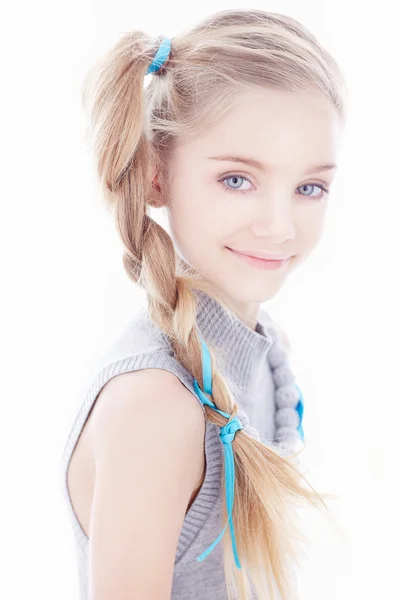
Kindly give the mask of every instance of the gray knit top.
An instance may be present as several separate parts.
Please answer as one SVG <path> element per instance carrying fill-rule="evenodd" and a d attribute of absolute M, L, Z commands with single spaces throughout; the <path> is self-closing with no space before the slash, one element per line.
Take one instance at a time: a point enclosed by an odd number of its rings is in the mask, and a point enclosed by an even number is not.
<path fill-rule="evenodd" d="M 264 309 L 260 309 L 256 329 L 252 330 L 239 319 L 231 315 L 216 301 L 202 292 L 195 291 L 198 301 L 197 324 L 205 340 L 216 352 L 217 369 L 226 377 L 235 401 L 239 406 L 238 417 L 247 433 L 266 443 L 278 442 L 283 449 L 294 450 L 300 440 L 298 429 L 299 416 L 294 409 L 298 401 L 298 395 L 286 353 L 279 340 L 279 335 L 272 320 Z M 88 589 L 88 539 L 79 522 L 72 506 L 67 484 L 67 470 L 74 449 L 84 425 L 102 387 L 112 378 L 120 374 L 146 368 L 159 368 L 173 372 L 193 395 L 193 401 L 200 402 L 193 385 L 194 377 L 175 358 L 167 337 L 152 321 L 146 308 L 142 308 L 127 324 L 106 351 L 89 378 L 65 445 L 61 461 L 61 486 L 66 502 L 76 545 L 80 600 L 89 600 Z M 176 551 L 171 600 L 226 600 L 225 581 L 223 569 L 222 540 L 201 563 L 195 560 L 218 536 L 223 529 L 222 512 L 221 472 L 223 464 L 223 445 L 220 439 L 218 426 L 206 421 L 205 440 L 206 468 L 205 479 L 197 496 L 185 516 Z"/>

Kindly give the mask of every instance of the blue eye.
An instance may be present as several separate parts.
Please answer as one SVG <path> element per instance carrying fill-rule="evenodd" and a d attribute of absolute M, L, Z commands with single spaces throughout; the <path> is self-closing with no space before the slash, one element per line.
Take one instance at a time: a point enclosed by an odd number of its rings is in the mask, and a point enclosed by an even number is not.
<path fill-rule="evenodd" d="M 243 176 L 237 174 L 233 174 L 233 175 L 228 176 L 218 181 L 223 182 L 224 182 L 230 179 L 233 180 L 241 180 L 246 181 L 250 183 L 249 179 Z M 223 190 L 225 191 L 232 192 L 247 193 L 248 189 L 246 190 L 241 190 L 235 187 L 229 187 L 223 186 Z"/>
<path fill-rule="evenodd" d="M 326 188 L 321 184 L 314 183 L 310 183 L 308 184 L 304 184 L 299 188 L 315 187 L 319 188 L 323 192 L 321 196 L 314 196 L 308 195 L 309 197 L 323 199 L 321 198 L 328 194 L 329 194 L 329 190 Z"/>
<path fill-rule="evenodd" d="M 224 185 L 222 187 L 224 191 L 232 193 L 238 193 L 245 194 L 252 190 L 248 189 L 239 189 L 241 181 L 246 181 L 249 183 L 251 183 L 247 177 L 237 174 L 233 174 L 223 178 L 218 182 Z M 322 194 L 319 195 L 303 194 L 305 197 L 316 198 L 321 200 L 324 196 L 329 194 L 329 190 L 321 184 L 312 182 L 313 183 L 304 184 L 297 189 L 312 187 L 321 189 Z M 236 180 L 238 183 L 238 187 L 232 187 L 229 185 L 223 183 L 229 180 Z"/>

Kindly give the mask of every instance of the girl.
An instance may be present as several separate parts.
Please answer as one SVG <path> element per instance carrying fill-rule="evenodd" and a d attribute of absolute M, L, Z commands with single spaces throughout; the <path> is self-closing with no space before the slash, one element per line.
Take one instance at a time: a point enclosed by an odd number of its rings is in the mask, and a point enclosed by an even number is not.
<path fill-rule="evenodd" d="M 297 459 L 303 443 L 303 398 L 291 371 L 285 337 L 260 304 L 276 295 L 287 276 L 303 262 L 320 239 L 339 142 L 345 122 L 345 83 L 337 64 L 305 27 L 292 18 L 259 10 L 227 10 L 214 14 L 183 35 L 153 39 L 140 31 L 125 34 L 88 75 L 83 96 L 90 113 L 98 175 L 124 245 L 124 266 L 129 277 L 146 292 L 147 305 L 133 317 L 96 367 L 67 441 L 62 462 L 63 485 L 76 537 L 82 600 L 162 600 L 291 599 L 296 597 L 293 572 L 304 536 L 297 524 L 296 508 L 302 501 L 320 509 L 326 506 L 322 496 L 311 487 L 299 469 Z M 149 214 L 161 206 L 167 211 L 170 235 Z"/>

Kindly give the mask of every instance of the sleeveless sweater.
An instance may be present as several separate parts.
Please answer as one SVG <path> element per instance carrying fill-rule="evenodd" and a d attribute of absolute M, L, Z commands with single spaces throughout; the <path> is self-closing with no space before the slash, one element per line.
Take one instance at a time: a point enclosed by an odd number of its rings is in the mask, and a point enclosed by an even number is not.
<path fill-rule="evenodd" d="M 216 367 L 226 379 L 235 402 L 239 405 L 238 417 L 246 431 L 265 442 L 275 442 L 275 388 L 267 355 L 274 341 L 272 320 L 264 309 L 260 308 L 255 330 L 250 329 L 243 321 L 230 314 L 217 302 L 203 292 L 195 291 L 198 300 L 197 325 L 205 340 L 216 354 Z M 151 319 L 147 308 L 142 308 L 125 326 L 122 331 L 113 341 L 95 367 L 82 394 L 82 399 L 65 444 L 61 462 L 61 485 L 71 522 L 76 551 L 80 600 L 89 600 L 89 547 L 88 539 L 74 511 L 67 484 L 67 471 L 72 454 L 91 410 L 94 406 L 99 392 L 110 379 L 120 374 L 145 368 L 157 368 L 171 371 L 193 395 L 193 401 L 201 403 L 194 389 L 194 377 L 176 359 L 167 337 Z M 175 557 L 171 600 L 227 600 L 223 562 L 223 544 L 222 539 L 208 557 L 199 563 L 196 559 L 217 537 L 223 529 L 221 479 L 223 463 L 223 445 L 219 437 L 219 427 L 206 420 L 205 443 L 206 468 L 205 479 L 195 499 L 185 516 L 181 530 Z"/>

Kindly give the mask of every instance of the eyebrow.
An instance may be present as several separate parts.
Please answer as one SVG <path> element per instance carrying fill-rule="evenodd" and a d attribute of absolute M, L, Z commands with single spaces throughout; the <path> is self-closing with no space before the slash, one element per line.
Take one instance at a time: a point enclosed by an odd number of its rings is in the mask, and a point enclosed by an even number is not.
<path fill-rule="evenodd" d="M 213 156 L 208 159 L 220 161 L 240 162 L 256 168 L 261 171 L 268 172 L 272 170 L 271 166 L 261 162 L 249 157 L 245 157 L 224 155 L 218 156 Z M 319 165 L 315 165 L 309 168 L 305 173 L 308 174 L 325 171 L 338 168 L 335 163 L 329 163 L 327 164 Z"/>

